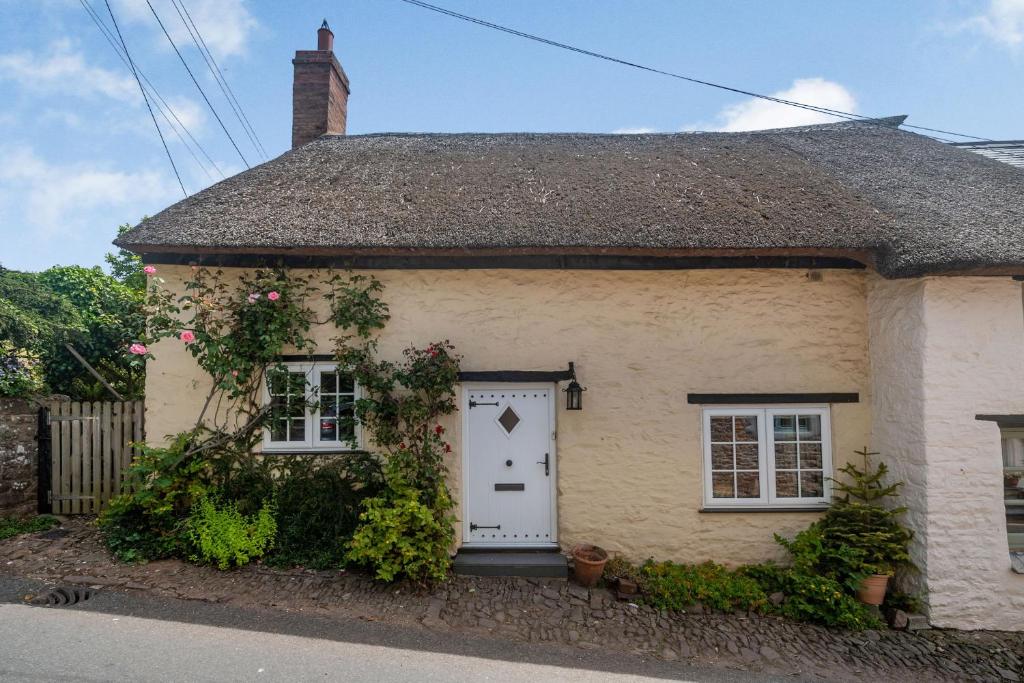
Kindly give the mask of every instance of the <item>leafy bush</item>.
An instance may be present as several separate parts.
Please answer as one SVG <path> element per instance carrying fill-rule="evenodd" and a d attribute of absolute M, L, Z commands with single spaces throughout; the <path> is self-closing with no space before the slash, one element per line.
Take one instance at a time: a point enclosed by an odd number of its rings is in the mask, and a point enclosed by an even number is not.
<path fill-rule="evenodd" d="M 0 396 L 23 398 L 43 393 L 45 387 L 41 365 L 38 355 L 33 352 L 23 348 L 18 348 L 8 341 L 0 341 Z"/>
<path fill-rule="evenodd" d="M 644 601 L 659 609 L 682 610 L 698 602 L 719 611 L 752 610 L 762 610 L 768 601 L 763 589 L 755 580 L 741 572 L 731 571 L 724 566 L 709 562 L 697 565 L 683 565 L 667 561 L 659 562 L 649 560 L 640 567 Z"/>
<path fill-rule="evenodd" d="M 112 500 L 110 506 L 100 515 L 99 524 L 108 548 L 122 561 L 132 562 L 169 557 L 181 548 L 181 524 L 193 501 L 204 496 L 208 488 L 209 462 L 198 454 L 189 455 L 188 449 L 190 433 L 183 433 L 174 438 L 167 448 L 143 447 L 128 469 L 123 493 Z"/>
<path fill-rule="evenodd" d="M 641 575 L 640 568 L 630 562 L 621 556 L 616 556 L 609 559 L 605 565 L 603 572 L 603 578 L 607 581 L 621 578 L 629 580 L 639 584 L 641 581 Z"/>
<path fill-rule="evenodd" d="M 23 534 L 45 531 L 59 525 L 59 521 L 53 517 L 46 515 L 37 516 L 25 518 L 4 516 L 0 518 L 0 540 Z"/>
<path fill-rule="evenodd" d="M 868 607 L 857 600 L 836 579 L 811 573 L 797 567 L 781 567 L 772 563 L 744 566 L 739 572 L 757 582 L 766 594 L 781 593 L 785 596 L 780 605 L 770 603 L 765 606 L 765 611 L 801 621 L 854 630 L 877 627 L 881 625 Z"/>
<path fill-rule="evenodd" d="M 452 507 L 446 489 L 441 487 L 435 492 L 433 505 L 424 504 L 417 489 L 408 486 L 398 489 L 388 489 L 379 496 L 365 500 L 365 510 L 360 517 L 361 523 L 351 542 L 347 558 L 351 562 L 369 566 L 377 579 L 390 582 L 403 577 L 422 584 L 446 579 L 450 560 L 448 552 L 453 538 L 452 522 L 446 511 Z"/>
<path fill-rule="evenodd" d="M 185 524 L 185 534 L 192 550 L 191 559 L 215 565 L 222 570 L 247 564 L 251 559 L 262 557 L 273 545 L 277 529 L 272 503 L 265 503 L 256 514 L 249 516 L 240 513 L 235 503 L 220 503 L 206 495 L 195 502 Z"/>
<path fill-rule="evenodd" d="M 345 456 L 334 455 L 321 459 L 298 455 L 283 466 L 276 492 L 276 518 L 278 530 L 274 551 L 264 560 L 269 564 L 281 566 L 303 566 L 320 569 L 342 566 L 345 562 L 346 549 L 359 524 L 364 500 L 381 494 L 383 482 L 379 460 L 370 454 L 353 453 Z"/>

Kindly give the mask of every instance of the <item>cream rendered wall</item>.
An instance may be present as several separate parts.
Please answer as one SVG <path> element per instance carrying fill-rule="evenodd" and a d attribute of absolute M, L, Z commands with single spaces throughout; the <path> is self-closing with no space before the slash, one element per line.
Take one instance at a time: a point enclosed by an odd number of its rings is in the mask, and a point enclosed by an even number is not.
<path fill-rule="evenodd" d="M 860 392 L 861 403 L 833 406 L 833 454 L 838 464 L 870 439 L 869 372 L 865 273 L 845 270 L 821 271 L 822 281 L 811 281 L 804 270 L 726 270 L 651 271 L 456 270 L 376 271 L 393 316 L 381 338 L 380 353 L 396 360 L 406 345 L 448 338 L 464 356 L 463 370 L 557 370 L 575 360 L 579 379 L 588 389 L 581 412 L 567 412 L 558 400 L 559 534 L 563 547 L 587 540 L 641 561 L 649 556 L 691 562 L 707 560 L 741 563 L 783 556 L 771 537 L 774 531 L 791 536 L 815 518 L 814 513 L 702 513 L 700 407 L 687 404 L 687 392 Z M 147 377 L 147 432 L 153 438 L 189 427 L 195 419 L 204 379 L 179 341 L 164 341 L 154 349 L 157 357 Z M 451 483 L 458 500 L 460 477 L 458 415 L 446 423 L 454 443 Z M 157 266 L 170 285 L 180 282 L 187 267 Z M 316 330 L 321 352 L 330 352 L 333 328 Z"/>
<path fill-rule="evenodd" d="M 914 549 L 916 561 L 925 572 L 916 582 L 927 591 L 929 614 L 933 625 L 962 628 L 1024 629 L 1024 577 L 1010 572 L 1002 492 L 1001 460 L 998 428 L 992 423 L 975 420 L 977 414 L 1024 414 L 1024 320 L 1021 285 L 1008 278 L 930 278 L 909 282 L 888 282 L 872 276 L 869 283 L 870 350 L 875 391 L 873 445 L 908 483 L 906 500 L 912 509 L 908 518 L 918 534 Z"/>

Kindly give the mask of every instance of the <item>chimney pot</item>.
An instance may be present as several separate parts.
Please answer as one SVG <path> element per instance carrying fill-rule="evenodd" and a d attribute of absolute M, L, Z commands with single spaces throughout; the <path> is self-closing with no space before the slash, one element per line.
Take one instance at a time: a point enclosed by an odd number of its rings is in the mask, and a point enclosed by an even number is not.
<path fill-rule="evenodd" d="M 318 38 L 318 51 L 333 51 L 333 40 L 334 34 L 330 29 L 326 19 L 324 19 L 321 28 L 317 30 Z"/>

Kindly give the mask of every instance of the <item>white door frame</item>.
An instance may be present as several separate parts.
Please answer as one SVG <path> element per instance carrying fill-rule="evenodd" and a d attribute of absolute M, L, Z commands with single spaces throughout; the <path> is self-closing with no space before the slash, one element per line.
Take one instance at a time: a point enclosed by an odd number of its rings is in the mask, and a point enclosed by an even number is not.
<path fill-rule="evenodd" d="M 510 544 L 509 548 L 549 548 L 558 546 L 557 488 L 557 457 L 556 436 L 557 432 L 555 399 L 558 387 L 556 382 L 535 382 L 531 383 L 505 382 L 463 382 L 461 392 L 462 432 L 461 476 L 462 486 L 460 505 L 462 524 L 462 545 L 469 547 L 478 547 L 496 548 L 501 546 L 475 544 L 471 541 L 469 527 L 465 520 L 468 519 L 469 481 L 468 457 L 471 450 L 471 441 L 469 423 L 469 395 L 471 391 L 492 390 L 530 390 L 543 389 L 549 391 L 549 422 L 551 430 L 549 436 L 550 469 L 549 481 L 550 513 L 551 525 L 550 536 L 551 542 L 538 544 Z"/>

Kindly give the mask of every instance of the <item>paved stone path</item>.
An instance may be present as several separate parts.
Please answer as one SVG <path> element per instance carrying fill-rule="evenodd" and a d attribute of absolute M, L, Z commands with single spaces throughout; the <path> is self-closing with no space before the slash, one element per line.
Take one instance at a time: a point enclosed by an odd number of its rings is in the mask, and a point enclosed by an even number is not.
<path fill-rule="evenodd" d="M 912 633 L 889 631 L 844 632 L 754 614 L 671 614 L 616 600 L 604 589 L 589 590 L 561 580 L 457 577 L 428 594 L 406 586 L 382 586 L 361 575 L 333 571 L 273 570 L 256 565 L 227 573 L 174 560 L 137 565 L 118 564 L 102 546 L 97 530 L 87 519 L 75 518 L 57 530 L 0 541 L 0 573 L 62 584 L 94 586 L 101 589 L 138 591 L 178 598 L 303 611 L 501 637 L 519 641 L 555 643 L 585 649 L 643 655 L 744 670 L 835 681 L 895 680 L 946 681 L 1024 681 L 1024 633 L 933 631 Z"/>

